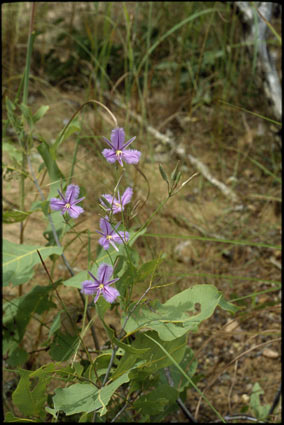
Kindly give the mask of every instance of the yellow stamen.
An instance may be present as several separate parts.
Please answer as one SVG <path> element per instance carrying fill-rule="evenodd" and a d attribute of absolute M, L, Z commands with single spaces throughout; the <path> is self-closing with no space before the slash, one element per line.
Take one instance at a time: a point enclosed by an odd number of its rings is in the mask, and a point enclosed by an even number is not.
<path fill-rule="evenodd" d="M 70 203 L 66 203 L 65 205 L 65 209 L 66 207 L 67 209 L 71 208 L 71 207 Z"/>
<path fill-rule="evenodd" d="M 116 153 L 117 156 L 119 156 L 123 153 L 122 152 L 121 150 L 117 150 Z"/>
<path fill-rule="evenodd" d="M 100 284 L 99 287 L 99 289 L 102 289 L 100 290 L 104 289 L 104 285 L 102 284 Z"/>
<path fill-rule="evenodd" d="M 115 202 L 114 205 L 118 207 L 119 207 L 123 206 L 119 203 Z"/>
<path fill-rule="evenodd" d="M 106 238 L 107 239 L 109 240 L 112 239 L 112 235 L 107 235 Z"/>

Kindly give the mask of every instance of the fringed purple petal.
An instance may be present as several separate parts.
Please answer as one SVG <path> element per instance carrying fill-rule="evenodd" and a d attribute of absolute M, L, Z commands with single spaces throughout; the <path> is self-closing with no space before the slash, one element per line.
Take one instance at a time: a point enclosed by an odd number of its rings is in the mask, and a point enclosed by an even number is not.
<path fill-rule="evenodd" d="M 56 210 L 57 211 L 62 210 L 63 207 L 64 209 L 65 204 L 66 203 L 62 200 L 55 198 L 51 198 L 50 203 L 50 207 L 52 210 Z"/>
<path fill-rule="evenodd" d="M 78 198 L 80 190 L 79 186 L 71 184 L 69 185 L 68 185 L 66 190 L 65 197 L 66 203 L 70 203 L 71 204 Z"/>
<path fill-rule="evenodd" d="M 113 303 L 118 296 L 120 295 L 119 291 L 115 288 L 111 287 L 104 287 L 104 290 L 103 288 L 102 293 L 106 301 L 110 303 Z"/>
<path fill-rule="evenodd" d="M 123 128 L 117 128 L 112 130 L 111 137 L 112 146 L 113 146 L 115 150 L 120 150 L 122 149 L 125 138 L 125 133 Z"/>
<path fill-rule="evenodd" d="M 137 150 L 123 150 L 121 155 L 123 160 L 126 162 L 130 164 L 136 164 L 139 162 L 141 154 L 141 152 Z"/>
<path fill-rule="evenodd" d="M 108 149 L 104 149 L 102 152 L 102 154 L 109 163 L 113 163 L 117 160 L 116 151 L 114 150 Z"/>
<path fill-rule="evenodd" d="M 101 218 L 100 221 L 100 226 L 102 231 L 105 236 L 111 234 L 112 230 L 112 226 L 111 225 L 107 219 L 106 216 L 105 218 Z"/>
<path fill-rule="evenodd" d="M 82 282 L 82 288 L 81 292 L 86 295 L 92 295 L 98 290 L 98 286 L 94 281 L 88 280 Z"/>
<path fill-rule="evenodd" d="M 68 214 L 69 212 L 70 217 L 74 218 L 78 218 L 80 214 L 84 212 L 84 209 L 83 208 L 79 206 L 74 205 L 72 206 L 70 207 L 72 208 L 67 209 Z"/>
<path fill-rule="evenodd" d="M 113 273 L 113 268 L 112 266 L 105 263 L 103 263 L 99 266 L 98 271 L 98 278 L 101 283 L 107 283 L 110 279 Z"/>
<path fill-rule="evenodd" d="M 130 187 L 128 187 L 123 194 L 121 198 L 121 203 L 123 207 L 128 203 L 129 203 L 133 195 L 133 189 Z"/>

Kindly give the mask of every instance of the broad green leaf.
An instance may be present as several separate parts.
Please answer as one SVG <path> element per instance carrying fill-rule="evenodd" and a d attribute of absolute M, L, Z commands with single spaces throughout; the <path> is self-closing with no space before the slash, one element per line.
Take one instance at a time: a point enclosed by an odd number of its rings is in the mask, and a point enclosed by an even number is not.
<path fill-rule="evenodd" d="M 56 411 L 62 410 L 68 416 L 77 413 L 88 413 L 97 410 L 99 411 L 101 416 L 107 412 L 106 407 L 115 391 L 124 383 L 129 382 L 128 373 L 126 373 L 115 381 L 99 390 L 94 385 L 88 384 L 74 384 L 67 388 L 60 388 L 55 390 L 55 395 L 53 398 L 54 407 Z"/>
<path fill-rule="evenodd" d="M 16 210 L 11 210 L 9 211 L 4 211 L 2 217 L 2 221 L 5 223 L 9 224 L 13 223 L 20 222 L 24 221 L 32 212 L 33 211 L 26 211 L 28 212 Z"/>
<path fill-rule="evenodd" d="M 15 368 L 13 367 L 23 366 L 26 361 L 27 361 L 29 356 L 27 352 L 22 347 L 18 346 L 11 352 L 10 356 L 9 354 L 8 362 L 7 360 L 9 366 Z"/>
<path fill-rule="evenodd" d="M 103 416 L 107 411 L 106 407 L 108 404 L 114 392 L 123 384 L 129 381 L 128 372 L 110 384 L 104 387 L 98 391 L 98 397 L 95 403 L 95 409 L 99 409 L 100 415 L 101 416 Z"/>
<path fill-rule="evenodd" d="M 184 370 L 185 370 L 188 376 L 192 378 L 195 373 L 198 365 L 198 363 L 191 348 L 187 346 L 184 356 L 179 366 Z M 189 386 L 189 383 L 176 367 L 174 365 L 170 365 L 168 369 L 174 385 L 174 388 L 181 393 L 185 388 Z M 164 370 L 160 370 L 160 382 L 164 384 L 168 383 Z"/>
<path fill-rule="evenodd" d="M 155 415 L 165 411 L 169 404 L 175 403 L 179 395 L 178 391 L 176 389 L 165 384 L 161 385 L 160 385 L 150 392 L 139 397 L 139 399 L 135 401 L 133 405 L 135 409 L 142 409 L 142 412 L 146 412 L 150 415 Z"/>
<path fill-rule="evenodd" d="M 51 408 L 48 406 L 45 407 L 46 412 L 50 414 L 56 421 L 57 419 L 57 412 L 56 410 Z"/>
<path fill-rule="evenodd" d="M 260 396 L 260 395 L 264 394 L 264 392 L 260 386 L 258 382 L 256 382 L 253 387 L 251 396 L 250 401 L 250 407 L 253 411 L 256 417 L 260 420 L 264 420 L 268 415 L 271 406 L 269 404 L 261 405 Z"/>
<path fill-rule="evenodd" d="M 149 276 L 153 274 L 156 269 L 162 261 L 162 259 L 161 258 L 157 258 L 157 259 L 149 261 L 150 262 L 145 263 L 139 268 L 137 278 L 137 282 L 143 281 Z"/>
<path fill-rule="evenodd" d="M 68 334 L 63 334 L 62 332 L 58 331 L 55 335 L 54 340 L 50 347 L 49 353 L 52 359 L 56 361 L 67 361 L 75 352 L 79 341 L 79 337 L 77 336 L 72 336 Z"/>
<path fill-rule="evenodd" d="M 19 372 L 21 376 L 20 380 L 16 389 L 12 394 L 12 398 L 13 402 L 22 413 L 23 414 L 28 417 L 30 416 L 43 418 L 45 415 L 44 405 L 47 399 L 46 387 L 51 377 L 44 376 L 44 379 L 39 379 L 35 386 L 33 386 L 30 377 L 31 371 L 21 369 Z"/>
<path fill-rule="evenodd" d="M 36 423 L 39 421 L 35 420 L 29 419 L 17 417 L 12 414 L 11 412 L 7 412 L 5 418 L 4 422 L 11 422 L 28 423 Z"/>
<path fill-rule="evenodd" d="M 4 344 L 5 350 L 10 351 L 12 356 L 15 349 L 15 344 L 13 344 L 14 339 L 19 343 L 22 339 L 24 335 L 26 327 L 30 321 L 32 313 L 42 314 L 44 312 L 57 306 L 49 299 L 49 293 L 53 288 L 50 286 L 35 286 L 30 292 L 12 301 L 9 301 L 4 304 L 4 318 L 5 328 L 7 332 L 4 341 L 5 343 L 7 338 L 9 342 L 9 331 L 11 335 L 10 344 Z"/>
<path fill-rule="evenodd" d="M 49 363 L 47 364 L 42 366 L 34 371 L 31 371 L 30 376 L 32 378 L 39 377 L 37 378 L 44 377 L 47 375 L 53 374 L 55 370 L 59 367 L 60 367 L 60 363 Z"/>
<path fill-rule="evenodd" d="M 124 343 L 117 339 L 114 334 L 114 330 L 107 326 L 103 319 L 102 319 L 104 327 L 109 338 L 113 343 L 124 350 L 125 352 L 138 355 L 138 356 L 143 358 L 145 353 L 150 349 L 148 348 L 140 348 L 138 349 L 133 346 L 133 344 L 131 345 Z"/>
<path fill-rule="evenodd" d="M 17 162 L 19 164 L 22 158 L 22 155 L 18 148 L 16 146 L 18 145 L 16 145 L 11 142 L 3 141 L 2 143 L 2 147 L 3 151 L 8 153 L 11 159 Z"/>
<path fill-rule="evenodd" d="M 163 345 L 155 338 L 151 338 L 153 337 L 148 334 L 150 333 L 145 333 L 146 338 L 147 338 L 156 344 L 163 352 L 168 358 L 171 362 L 180 372 L 187 380 L 204 400 L 205 400 L 208 405 L 218 417 L 223 422 L 225 421 L 224 420 L 220 413 L 217 411 L 207 398 L 202 392 L 195 384 L 192 379 L 188 376 L 175 359 Z"/>
<path fill-rule="evenodd" d="M 223 308 L 228 309 L 228 305 L 222 299 L 222 294 L 212 285 L 196 285 L 185 290 L 174 296 L 165 303 L 161 304 L 157 302 L 156 309 L 150 309 L 146 306 L 141 306 L 136 309 L 131 316 L 128 321 L 125 328 L 126 332 L 130 334 L 140 329 L 151 329 L 157 331 L 161 339 L 165 341 L 171 341 L 185 334 L 189 331 L 196 331 L 201 322 L 207 319 L 213 314 L 215 309 L 218 305 Z M 200 308 L 200 312 L 195 312 L 195 304 Z M 231 312 L 234 306 L 229 304 Z M 121 321 L 124 322 L 125 314 Z M 188 312 L 192 312 L 190 317 Z"/>
<path fill-rule="evenodd" d="M 136 338 L 132 345 L 136 350 L 149 349 L 143 355 L 135 353 L 126 353 L 120 361 L 116 370 L 111 378 L 115 379 L 124 373 L 135 365 L 148 373 L 154 373 L 158 370 L 172 364 L 168 357 L 165 355 L 157 345 L 146 337 L 147 334 L 154 337 L 173 357 L 178 363 L 180 363 L 184 355 L 186 347 L 186 337 L 183 336 L 172 341 L 161 341 L 155 332 L 150 331 L 150 332 L 136 334 Z M 137 359 L 139 359 L 138 364 Z"/>
<path fill-rule="evenodd" d="M 55 246 L 49 247 L 33 246 L 13 243 L 7 240 L 3 240 L 3 286 L 7 286 L 10 282 L 15 286 L 26 282 L 32 278 L 33 274 L 33 269 L 35 265 L 40 263 L 41 261 L 37 251 L 38 250 L 44 260 L 52 254 L 62 255 L 62 248 L 56 247 Z"/>

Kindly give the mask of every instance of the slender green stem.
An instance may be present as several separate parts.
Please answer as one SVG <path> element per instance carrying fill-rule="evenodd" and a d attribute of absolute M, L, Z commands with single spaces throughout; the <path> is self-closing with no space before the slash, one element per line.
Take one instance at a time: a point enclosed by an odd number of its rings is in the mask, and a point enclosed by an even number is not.
<path fill-rule="evenodd" d="M 28 164 L 33 181 L 39 192 L 41 197 L 42 201 L 46 201 L 43 193 L 40 187 L 36 177 L 34 174 L 33 170 L 29 156 L 27 157 L 28 161 Z M 61 247 L 61 244 L 58 237 L 52 218 L 50 214 L 48 214 L 48 218 L 53 234 L 57 247 Z M 71 267 L 64 254 L 63 252 L 61 256 L 65 265 L 71 276 L 75 275 L 72 268 Z M 93 326 L 91 326 L 91 331 L 94 343 L 97 350 L 100 351 L 100 348 L 98 340 Z M 85 306 L 85 300 L 84 296 L 78 288 L 78 293 L 81 299 L 84 306 Z M 88 309 L 87 311 L 87 316 L 89 321 L 91 321 L 91 319 Z"/>

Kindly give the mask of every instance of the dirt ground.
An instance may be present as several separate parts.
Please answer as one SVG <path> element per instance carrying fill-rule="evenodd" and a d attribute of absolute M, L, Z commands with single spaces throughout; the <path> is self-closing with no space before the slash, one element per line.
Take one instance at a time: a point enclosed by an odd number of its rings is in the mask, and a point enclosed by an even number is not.
<path fill-rule="evenodd" d="M 233 318 L 219 308 L 195 335 L 190 333 L 188 342 L 194 351 L 198 362 L 199 387 L 222 416 L 242 413 L 248 405 L 253 385 L 258 382 L 264 391 L 262 398 L 263 404 L 272 403 L 281 382 L 281 315 L 281 296 L 279 289 L 269 292 L 281 278 L 281 250 L 276 247 L 281 245 L 281 202 L 280 185 L 249 160 L 260 151 L 265 165 L 270 168 L 270 150 L 274 148 L 275 156 L 279 158 L 277 137 L 268 124 L 259 123 L 259 118 L 247 116 L 245 126 L 240 113 L 224 111 L 224 128 L 220 139 L 214 127 L 214 110 L 205 107 L 197 112 L 191 121 L 185 121 L 182 113 L 168 122 L 161 131 L 164 135 L 169 130 L 175 137 L 179 148 L 183 150 L 183 181 L 196 171 L 186 155 L 191 154 L 207 165 L 212 175 L 232 189 L 239 198 L 235 204 L 201 174 L 173 198 L 155 218 L 146 232 L 161 234 L 161 238 L 147 237 L 138 239 L 136 246 L 143 262 L 164 251 L 167 257 L 158 273 L 159 284 L 175 281 L 176 283 L 149 295 L 164 301 L 174 294 L 196 283 L 213 283 L 228 300 L 249 296 L 239 303 L 241 310 Z M 113 184 L 113 179 L 100 154 L 104 146 L 99 136 L 109 136 L 111 127 L 105 115 L 93 109 L 85 109 L 83 125 L 89 138 L 80 142 L 75 170 L 74 183 L 84 186 L 88 192 L 84 205 L 85 211 L 76 230 L 90 230 L 92 238 L 92 254 L 96 252 L 98 220 L 100 211 L 97 202 L 100 195 L 109 191 Z M 138 214 L 141 224 L 147 219 L 166 195 L 166 185 L 160 176 L 158 164 L 162 163 L 166 171 L 172 171 L 179 156 L 172 153 L 132 119 L 130 137 L 137 135 L 135 148 L 142 151 L 142 160 L 139 166 L 147 178 L 151 190 L 148 200 Z M 54 139 L 57 133 L 85 99 L 79 92 L 61 92 L 56 89 L 41 87 L 41 91 L 33 84 L 31 94 L 33 105 L 49 104 L 50 108 L 37 130 L 48 140 Z M 43 234 L 46 224 L 40 213 L 35 213 L 27 220 L 24 239 L 25 244 L 46 244 Z M 65 253 L 76 272 L 87 268 L 87 234 L 81 234 L 81 243 L 73 242 Z M 194 390 L 188 390 L 186 404 L 199 422 L 215 421 L 213 413 Z M 18 204 L 18 180 L 14 178 L 3 181 L 3 195 L 4 209 Z M 128 180 L 135 187 L 134 200 L 146 200 L 148 184 L 134 168 L 129 171 Z M 31 320 L 24 341 L 24 347 L 30 352 L 44 339 L 45 331 L 40 336 L 38 322 Z M 75 143 L 72 137 L 61 146 L 58 163 L 64 173 L 70 170 Z M 79 298 L 75 290 L 62 286 L 59 293 L 71 310 L 78 311 Z M 19 224 L 4 224 L 3 237 L 13 242 L 19 242 Z M 166 117 L 166 110 L 149 105 L 149 116 L 153 117 L 152 127 L 158 126 Z M 35 283 L 45 285 L 48 280 L 40 265 L 32 282 L 23 286 L 23 293 L 27 293 Z M 42 351 L 31 357 L 29 364 L 34 369 L 51 360 L 47 352 Z M 26 209 L 39 196 L 31 180 L 27 179 Z M 245 245 L 211 241 L 210 238 L 234 241 L 246 241 L 271 245 L 275 248 L 250 244 Z M 4 301 L 18 296 L 18 289 L 10 286 L 3 289 Z M 58 261 L 54 279 L 69 277 L 62 263 Z M 106 337 L 102 326 L 96 322 L 96 328 L 101 346 L 105 343 Z M 124 126 L 124 113 L 113 105 L 109 105 L 118 118 L 120 126 Z M 174 422 L 186 422 L 183 412 L 177 408 L 176 416 L 169 418 Z M 114 312 L 108 313 L 107 322 L 117 328 L 117 319 Z M 38 168 L 41 158 L 35 153 L 32 159 L 34 168 Z M 48 194 L 48 176 L 41 183 L 44 193 Z M 271 421 L 281 422 L 280 406 Z M 133 292 L 135 300 L 144 288 L 143 284 Z M 54 312 L 48 312 L 46 318 L 51 324 Z M 92 339 L 88 334 L 85 345 L 93 346 Z M 181 235 L 181 238 L 166 238 L 170 235 Z M 191 234 L 192 239 L 181 239 Z M 248 295 L 262 292 L 254 297 Z"/>

